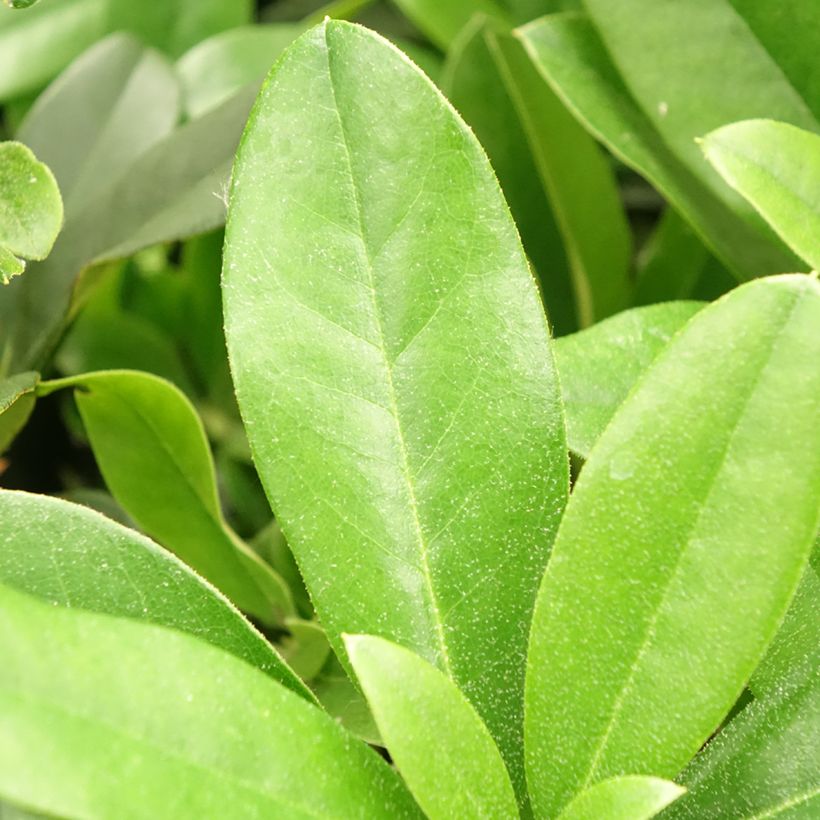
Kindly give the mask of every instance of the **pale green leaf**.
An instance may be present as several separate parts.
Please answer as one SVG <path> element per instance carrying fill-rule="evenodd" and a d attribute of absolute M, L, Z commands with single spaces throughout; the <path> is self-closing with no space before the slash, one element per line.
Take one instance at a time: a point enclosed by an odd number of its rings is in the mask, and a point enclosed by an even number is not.
<path fill-rule="evenodd" d="M 281 578 L 233 533 L 222 516 L 217 496 L 213 463 L 204 430 L 194 408 L 181 391 L 170 383 L 149 374 L 135 371 L 105 371 L 41 383 L 38 391 L 41 396 L 65 387 L 76 387 L 75 398 L 99 466 L 110 492 L 139 526 L 209 580 L 242 609 L 269 623 L 293 612 L 289 591 Z"/>
<path fill-rule="evenodd" d="M 545 17 L 517 30 L 532 58 L 558 95 L 594 136 L 603 141 L 614 154 L 645 177 L 663 193 L 725 264 L 741 279 L 800 269 L 798 261 L 757 216 L 740 201 L 719 179 L 712 185 L 703 174 L 697 174 L 665 141 L 657 126 L 658 109 L 673 105 L 661 94 L 655 101 L 654 119 L 637 104 L 625 84 L 594 27 L 583 14 L 567 13 Z M 709 130 L 693 131 L 688 124 L 685 129 L 703 167 L 708 172 L 708 164 L 700 157 L 692 140 Z M 645 40 L 635 48 L 644 53 L 658 54 L 655 44 L 644 35 Z M 669 9 L 695 17 L 678 3 L 663 2 L 655 7 Z M 714 54 L 721 52 L 722 42 L 713 39 L 702 44 Z M 682 82 L 691 83 L 691 66 L 687 65 Z M 655 81 L 662 81 L 666 75 L 654 68 Z M 728 90 L 735 87 L 723 77 L 719 83 Z M 711 98 L 712 94 L 697 90 L 699 98 Z M 674 35 L 680 41 L 690 41 L 681 37 L 679 28 Z"/>
<path fill-rule="evenodd" d="M 685 789 L 670 781 L 648 776 L 632 776 L 626 775 L 602 781 L 578 795 L 560 814 L 558 820 L 646 820 L 650 820 L 684 793 Z"/>
<path fill-rule="evenodd" d="M 749 201 L 791 248 L 815 269 L 820 269 L 820 135 L 783 123 L 766 120 L 750 120 L 725 126 L 707 135 L 701 143 L 704 153 L 726 181 Z"/>
<path fill-rule="evenodd" d="M 409 650 L 381 638 L 363 635 L 346 635 L 345 645 L 356 674 L 370 705 L 381 735 L 394 762 L 420 806 L 431 820 L 448 820 L 452 818 L 519 818 L 515 795 L 499 751 L 481 719 L 453 682 L 438 669 Z"/>
<path fill-rule="evenodd" d="M 0 585 L 0 645 L 4 646 L 0 676 L 0 795 L 32 809 L 63 817 L 204 818 L 286 817 L 291 818 L 399 818 L 419 816 L 416 807 L 393 770 L 376 754 L 344 731 L 322 712 L 244 662 L 192 636 L 157 626 L 74 608 L 56 607 Z"/>
<path fill-rule="evenodd" d="M 247 84 L 256 81 L 260 82 L 283 50 L 304 30 L 305 26 L 297 24 L 274 24 L 266 25 L 244 26 L 220 33 L 199 43 L 183 55 L 176 63 L 176 70 L 182 85 L 185 111 L 189 117 L 194 118 L 217 106 Z"/>
<path fill-rule="evenodd" d="M 696 315 L 662 352 L 603 433 L 581 473 L 563 519 L 539 595 L 532 627 L 526 690 L 526 747 L 529 786 L 536 812 L 551 816 L 576 794 L 599 781 L 624 772 L 674 778 L 728 713 L 776 632 L 807 563 L 817 528 L 820 505 L 820 451 L 806 444 L 815 440 L 820 401 L 820 286 L 812 276 L 792 275 L 761 280 L 741 287 Z"/>
<path fill-rule="evenodd" d="M 395 0 L 396 4 L 407 18 L 434 44 L 444 51 L 449 49 L 458 35 L 475 14 L 481 14 L 504 23 L 512 22 L 502 2 L 495 0 Z"/>
<path fill-rule="evenodd" d="M 46 164 L 38 160 L 29 148 L 19 142 L 0 142 L 0 280 L 7 285 L 12 277 L 23 272 L 26 259 L 33 260 L 46 258 L 51 249 L 63 222 L 63 206 L 59 188 L 53 174 Z"/>
<path fill-rule="evenodd" d="M 25 372 L 0 381 L 0 456 L 8 448 L 18 433 L 25 425 L 33 410 L 36 399 L 35 390 L 39 381 L 39 374 L 35 372 Z"/>
<path fill-rule="evenodd" d="M 337 655 L 342 631 L 379 634 L 411 649 L 446 672 L 463 689 L 497 741 L 518 785 L 522 787 L 521 742 L 523 659 L 534 594 L 567 493 L 567 462 L 560 402 L 543 309 L 499 187 L 475 138 L 425 76 L 382 38 L 349 23 L 329 21 L 308 32 L 288 50 L 269 77 L 249 122 L 234 170 L 224 269 L 226 331 L 238 398 L 263 483 Z"/>
<path fill-rule="evenodd" d="M 555 358 L 560 376 L 566 418 L 568 444 L 571 450 L 583 458 L 587 457 L 615 413 L 644 372 L 673 336 L 703 306 L 700 302 L 682 301 L 648 306 L 625 311 L 583 331 L 556 339 L 554 343 Z"/>
<path fill-rule="evenodd" d="M 252 664 L 293 691 L 312 701 L 313 697 L 270 644 L 258 633 L 220 593 L 169 553 L 139 533 L 126 528 L 85 507 L 50 497 L 0 490 L 0 583 L 37 597 L 54 606 L 73 607 L 156 624 L 188 632 Z"/>

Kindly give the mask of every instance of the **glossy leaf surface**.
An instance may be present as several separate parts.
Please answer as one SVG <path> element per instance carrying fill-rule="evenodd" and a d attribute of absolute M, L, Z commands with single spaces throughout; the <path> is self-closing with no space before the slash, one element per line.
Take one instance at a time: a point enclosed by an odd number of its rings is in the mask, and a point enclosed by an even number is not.
<path fill-rule="evenodd" d="M 581 473 L 563 519 L 539 596 L 532 627 L 526 693 L 528 782 L 536 811 L 549 817 L 587 786 L 623 771 L 673 778 L 716 728 L 733 705 L 778 628 L 804 570 L 815 537 L 820 501 L 820 452 L 805 445 L 813 439 L 820 406 L 820 370 L 813 365 L 820 356 L 820 286 L 813 277 L 794 275 L 761 280 L 741 287 L 696 315 L 663 351 L 608 426 Z"/>
<path fill-rule="evenodd" d="M 803 130 L 790 125 L 769 120 L 750 120 L 725 126 L 707 135 L 701 144 L 705 155 L 727 182 L 748 200 L 791 247 L 815 269 L 820 269 L 820 135 Z"/>
<path fill-rule="evenodd" d="M 585 459 L 611 419 L 640 377 L 673 336 L 703 306 L 700 302 L 681 301 L 643 307 L 622 312 L 583 331 L 556 339 L 554 343 L 555 358 L 561 381 L 567 427 L 568 444 L 571 450 Z"/>
<path fill-rule="evenodd" d="M 6 450 L 27 421 L 33 409 L 36 400 L 35 391 L 40 376 L 35 372 L 26 372 L 0 381 L 0 456 Z"/>
<path fill-rule="evenodd" d="M 631 776 L 627 775 L 606 780 L 593 786 L 576 797 L 559 815 L 559 820 L 600 820 L 605 817 L 609 820 L 650 820 L 680 796 L 685 790 L 673 782 L 648 776 Z"/>
<path fill-rule="evenodd" d="M 372 710 L 382 738 L 392 758 L 418 803 L 431 820 L 447 820 L 451 818 L 515 818 L 519 816 L 514 792 L 500 754 L 485 725 L 452 681 L 438 669 L 403 647 L 374 636 L 347 635 L 345 645 L 351 662 Z"/>
<path fill-rule="evenodd" d="M 320 711 L 247 664 L 194 637 L 160 627 L 73 608 L 56 607 L 0 585 L 0 643 L 5 648 L 0 681 L 0 792 L 7 799 L 59 817 L 121 816 L 124 806 L 133 818 L 220 816 L 228 818 L 267 817 L 311 818 L 355 816 L 397 818 L 418 816 L 418 811 L 395 773 L 371 750 L 345 732 Z"/>
<path fill-rule="evenodd" d="M 7 285 L 11 277 L 22 272 L 26 259 L 42 259 L 47 256 L 53 245 L 62 224 L 63 206 L 57 183 L 48 167 L 37 159 L 30 149 L 17 142 L 0 142 L 0 280 Z"/>
<path fill-rule="evenodd" d="M 233 176 L 224 273 L 226 329 L 237 393 L 256 462 L 273 507 L 337 654 L 341 631 L 374 633 L 403 644 L 454 678 L 490 728 L 520 785 L 522 660 L 534 594 L 567 493 L 567 464 L 561 412 L 544 313 L 511 220 L 485 156 L 470 132 L 428 80 L 387 42 L 357 25 L 328 21 L 301 37 L 278 63 L 263 89 L 240 148 Z"/>
<path fill-rule="evenodd" d="M 718 735 L 683 773 L 682 780 L 690 792 L 671 808 L 669 818 L 691 820 L 717 820 L 721 818 L 816 818 L 820 805 L 820 779 L 816 765 L 820 748 L 820 669 L 816 663 L 812 666 L 751 703 Z"/>
<path fill-rule="evenodd" d="M 584 15 L 568 13 L 542 18 L 520 29 L 519 33 L 534 61 L 558 94 L 592 134 L 604 142 L 614 154 L 645 177 L 664 194 L 735 274 L 742 279 L 800 269 L 799 262 L 757 216 L 724 200 L 702 176 L 695 173 L 665 142 L 653 119 L 638 105 L 620 76 L 596 30 Z M 704 136 L 708 127 L 692 136 Z M 687 70 L 686 83 L 691 80 L 691 71 Z M 666 100 L 659 98 L 655 106 Z"/>
<path fill-rule="evenodd" d="M 282 580 L 232 532 L 224 520 L 218 502 L 212 458 L 200 420 L 187 398 L 173 385 L 151 375 L 135 371 L 106 371 L 41 384 L 40 394 L 67 387 L 76 387 L 75 398 L 100 469 L 112 494 L 141 527 L 224 592 L 238 606 L 268 623 L 289 613 L 293 603 Z"/>
<path fill-rule="evenodd" d="M 252 664 L 287 687 L 311 701 L 313 697 L 267 641 L 260 635 L 222 595 L 167 551 L 140 534 L 82 506 L 54 498 L 4 490 L 0 494 L 0 583 L 45 600 L 49 605 L 82 609 L 156 624 L 187 632 Z"/>

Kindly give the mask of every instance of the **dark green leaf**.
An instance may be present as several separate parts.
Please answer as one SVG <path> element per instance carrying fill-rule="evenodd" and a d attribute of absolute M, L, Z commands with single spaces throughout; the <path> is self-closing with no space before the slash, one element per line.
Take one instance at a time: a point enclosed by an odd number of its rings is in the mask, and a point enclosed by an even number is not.
<path fill-rule="evenodd" d="M 538 599 L 531 634 L 526 696 L 528 782 L 536 811 L 549 817 L 588 786 L 624 771 L 673 778 L 717 727 L 731 708 L 777 630 L 806 565 L 815 535 L 820 497 L 820 450 L 806 445 L 816 439 L 816 423 L 820 409 L 820 286 L 813 277 L 793 275 L 760 280 L 738 289 L 693 317 L 661 354 L 610 423 L 582 471 L 566 511 Z"/>
<path fill-rule="evenodd" d="M 235 164 L 224 273 L 227 336 L 238 397 L 263 482 L 337 655 L 342 631 L 378 633 L 414 651 L 453 677 L 490 728 L 521 787 L 521 714 L 526 629 L 536 588 L 567 493 L 567 463 L 561 409 L 545 319 L 531 274 L 491 169 L 475 138 L 429 81 L 384 39 L 352 24 L 328 21 L 300 38 L 286 53 L 269 78 L 252 115 Z"/>

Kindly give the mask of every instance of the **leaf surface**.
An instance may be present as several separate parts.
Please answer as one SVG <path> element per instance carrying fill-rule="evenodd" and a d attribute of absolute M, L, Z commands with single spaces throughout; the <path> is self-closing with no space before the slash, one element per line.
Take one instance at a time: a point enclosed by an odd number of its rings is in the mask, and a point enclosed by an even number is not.
<path fill-rule="evenodd" d="M 602 781 L 578 795 L 560 814 L 558 820 L 599 820 L 603 818 L 610 820 L 650 820 L 680 796 L 685 790 L 673 782 L 649 776 L 631 776 L 627 775 Z"/>
<path fill-rule="evenodd" d="M 418 803 L 431 820 L 447 820 L 451 818 L 519 818 L 515 795 L 501 756 L 485 725 L 452 681 L 438 669 L 403 647 L 374 636 L 347 635 L 344 640 L 348 655 L 370 705 L 381 735 L 392 758 Z"/>
<path fill-rule="evenodd" d="M 63 206 L 58 185 L 48 166 L 38 160 L 29 148 L 19 142 L 0 142 L 0 281 L 7 285 L 12 277 L 22 272 L 26 259 L 44 259 L 50 252 L 62 224 L 63 216 Z"/>
<path fill-rule="evenodd" d="M 792 249 L 816 269 L 820 269 L 820 135 L 783 123 L 766 120 L 750 120 L 725 126 L 707 135 L 702 144 L 705 155 L 727 182 L 748 200 Z"/>
<path fill-rule="evenodd" d="M 520 785 L 522 663 L 532 600 L 567 493 L 567 461 L 559 396 L 543 309 L 511 220 L 486 158 L 474 137 L 425 76 L 379 36 L 347 23 L 328 21 L 300 38 L 273 69 L 249 122 L 235 165 L 223 274 L 228 345 L 240 406 L 263 483 L 337 655 L 342 632 L 378 634 L 413 650 L 453 678 L 488 725 Z"/>
<path fill-rule="evenodd" d="M 44 600 L 48 605 L 81 609 L 157 624 L 188 632 L 246 661 L 308 700 L 314 699 L 274 649 L 222 595 L 171 554 L 142 535 L 86 508 L 55 498 L 5 490 L 0 492 L 0 545 L 0 583 Z"/>
<path fill-rule="evenodd" d="M 26 423 L 34 407 L 36 400 L 35 390 L 39 380 L 39 374 L 33 371 L 16 375 L 0 381 L 0 456 L 8 448 L 18 433 Z"/>
<path fill-rule="evenodd" d="M 99 466 L 109 490 L 126 511 L 148 533 L 208 579 L 242 609 L 269 623 L 292 612 L 292 601 L 283 580 L 232 532 L 223 518 L 218 499 L 212 458 L 201 422 L 188 398 L 170 383 L 149 374 L 136 371 L 103 371 L 40 384 L 40 395 L 65 387 L 76 387 L 75 398 Z"/>
<path fill-rule="evenodd" d="M 0 644 L 5 648 L 0 683 L 0 795 L 39 811 L 60 816 L 122 816 L 123 806 L 133 818 L 220 816 L 228 818 L 267 817 L 399 818 L 419 816 L 416 807 L 393 770 L 372 751 L 344 731 L 319 710 L 247 664 L 193 636 L 156 626 L 73 608 L 57 607 L 0 585 Z"/>
<path fill-rule="evenodd" d="M 805 445 L 816 438 L 816 420 L 820 411 L 820 371 L 814 364 L 820 356 L 820 286 L 813 277 L 789 274 L 744 285 L 696 315 L 657 358 L 592 450 L 568 505 L 539 595 L 532 627 L 526 690 L 526 748 L 529 784 L 535 810 L 548 817 L 588 786 L 624 771 L 674 778 L 728 713 L 777 630 L 805 568 L 817 530 L 820 507 L 820 452 Z"/>
<path fill-rule="evenodd" d="M 715 183 L 724 189 L 721 196 L 703 175 L 695 172 L 665 141 L 654 119 L 639 106 L 621 77 L 597 31 L 583 14 L 567 13 L 542 18 L 517 30 L 535 63 L 560 97 L 594 136 L 603 141 L 615 155 L 647 179 L 667 197 L 717 255 L 741 279 L 801 269 L 798 261 L 759 218 L 734 197 L 728 201 L 723 197 L 731 193 L 719 180 Z M 705 127 L 691 134 L 690 141 L 711 129 Z M 661 95 L 654 103 L 656 107 L 667 100 Z M 690 82 L 692 72 L 688 68 L 684 81 Z M 719 83 L 730 88 L 724 77 Z M 698 157 L 707 172 L 709 167 Z M 664 8 L 676 4 L 662 3 Z M 702 98 L 711 95 L 698 92 Z"/>
<path fill-rule="evenodd" d="M 594 445 L 636 382 L 673 336 L 704 305 L 698 302 L 680 301 L 642 307 L 622 312 L 580 332 L 556 339 L 554 343 L 555 358 L 560 376 L 566 418 L 568 443 L 571 450 L 583 458 L 587 458 Z"/>

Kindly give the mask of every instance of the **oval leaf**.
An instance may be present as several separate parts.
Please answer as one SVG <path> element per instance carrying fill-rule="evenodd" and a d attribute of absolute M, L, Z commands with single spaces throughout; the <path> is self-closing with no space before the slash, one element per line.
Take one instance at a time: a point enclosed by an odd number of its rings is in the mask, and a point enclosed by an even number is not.
<path fill-rule="evenodd" d="M 79 608 L 159 624 L 188 632 L 256 666 L 283 685 L 312 701 L 312 695 L 270 645 L 221 594 L 172 555 L 145 537 L 85 507 L 54 498 L 0 490 L 0 583 L 41 598 L 53 605 Z"/>
<path fill-rule="evenodd" d="M 234 170 L 224 270 L 226 329 L 238 399 L 263 483 L 337 653 L 342 631 L 378 634 L 411 649 L 453 677 L 485 720 L 521 784 L 521 721 L 524 650 L 534 594 L 567 493 L 567 462 L 559 397 L 543 310 L 512 222 L 486 158 L 474 137 L 429 80 L 388 42 L 350 23 L 327 21 L 300 38 L 273 69 L 250 119 Z"/>
<path fill-rule="evenodd" d="M 820 136 L 787 124 L 766 120 L 750 120 L 729 125 L 712 132 L 703 140 L 702 147 L 706 156 L 727 182 L 748 200 L 792 249 L 808 262 L 815 269 L 820 269 Z"/>
<path fill-rule="evenodd" d="M 381 735 L 392 758 L 419 804 L 431 820 L 448 820 L 452 818 L 515 818 L 519 816 L 514 793 L 500 753 L 483 722 L 452 681 L 439 670 L 412 652 L 383 639 L 364 635 L 347 635 L 344 640 L 348 655 L 369 703 Z"/>
<path fill-rule="evenodd" d="M 227 527 L 219 505 L 213 461 L 202 424 L 189 400 L 176 386 L 152 375 L 135 371 L 105 371 L 43 383 L 39 387 L 40 396 L 64 387 L 76 387 L 76 402 L 98 463 L 110 492 L 147 534 L 160 541 L 227 595 L 237 606 L 269 623 L 293 612 L 293 604 L 285 583 Z"/>
<path fill-rule="evenodd" d="M 604 781 L 579 794 L 560 814 L 558 820 L 599 820 L 603 818 L 610 820 L 649 820 L 682 795 L 685 789 L 670 781 L 648 776 L 621 776 Z"/>
<path fill-rule="evenodd" d="M 63 817 L 116 817 L 126 811 L 133 818 L 268 817 L 309 818 L 394 818 L 419 816 L 416 807 L 395 773 L 371 749 L 345 732 L 323 713 L 245 663 L 194 637 L 160 627 L 71 608 L 55 607 L 0 584 L 0 643 L 4 651 L 0 672 L 0 795 L 32 809 Z"/>
<path fill-rule="evenodd" d="M 741 287 L 695 316 L 657 359 L 593 449 L 569 502 L 539 596 L 532 628 L 526 693 L 528 781 L 536 810 L 548 817 L 591 784 L 624 771 L 673 778 L 715 729 L 736 700 L 781 622 L 811 552 L 820 504 L 820 451 L 806 445 L 815 439 L 820 403 L 820 286 L 813 277 L 794 275 L 763 280 Z"/>

